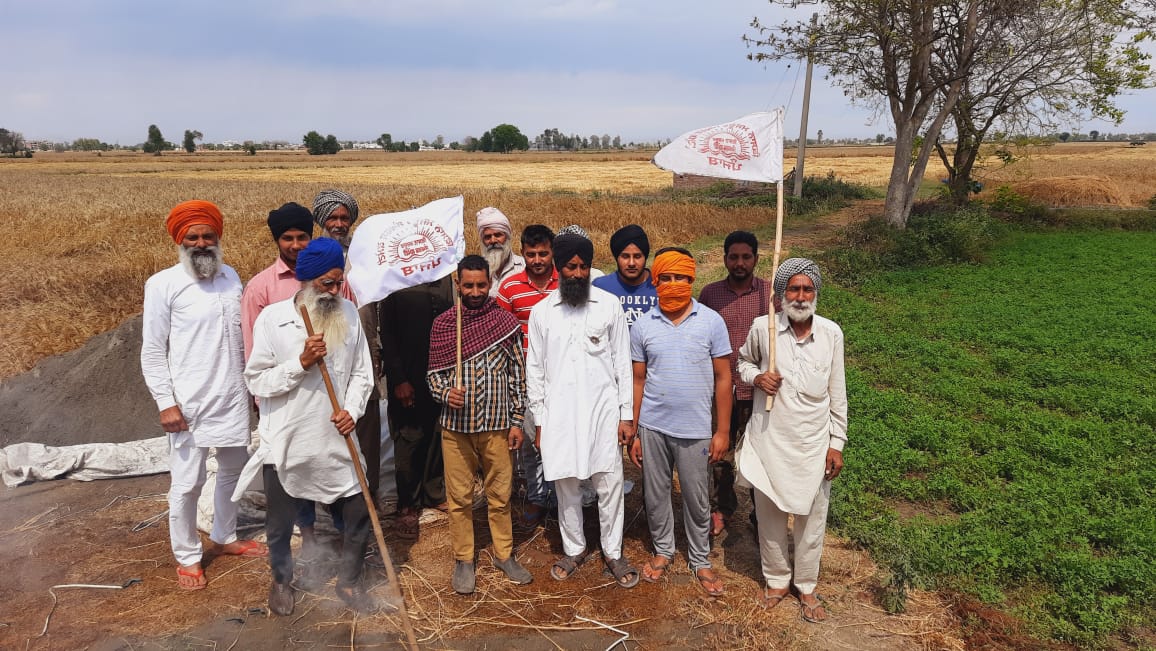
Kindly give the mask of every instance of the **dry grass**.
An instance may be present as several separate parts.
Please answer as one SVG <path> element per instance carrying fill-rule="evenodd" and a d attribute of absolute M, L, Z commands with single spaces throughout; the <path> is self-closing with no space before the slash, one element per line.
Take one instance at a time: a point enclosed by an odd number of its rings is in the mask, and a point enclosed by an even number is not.
<path fill-rule="evenodd" d="M 774 213 L 760 208 L 724 209 L 663 198 L 671 176 L 648 163 L 652 152 L 603 152 L 592 154 L 527 153 L 506 156 L 452 152 L 387 153 L 355 150 L 332 157 L 311 157 L 299 152 L 271 152 L 252 157 L 230 152 L 172 153 L 159 157 L 118 152 L 97 156 L 92 153 L 42 154 L 33 159 L 0 159 L 0 220 L 14 226 L 0 242 L 0 297 L 8 307 L 5 337 L 0 342 L 0 379 L 27 370 L 44 356 L 68 351 L 140 310 L 142 285 L 151 273 L 175 263 L 174 248 L 162 225 L 171 206 L 190 197 L 214 200 L 226 214 L 224 241 L 227 261 L 246 279 L 271 262 L 274 252 L 264 221 L 269 210 L 289 200 L 306 204 L 323 187 L 342 187 L 358 197 L 364 215 L 406 209 L 440 197 L 463 193 L 468 216 L 485 205 L 497 205 L 512 218 L 515 228 L 537 222 L 555 227 L 578 222 L 590 232 L 598 249 L 597 265 L 609 266 L 608 237 L 616 228 L 631 222 L 645 225 L 655 246 L 678 244 L 768 222 Z M 1130 148 L 1122 144 L 1080 144 L 1038 149 L 1022 155 L 1016 165 L 988 172 L 988 189 L 1005 182 L 1027 195 L 1052 205 L 1143 206 L 1156 191 L 1156 148 Z M 871 185 L 884 186 L 891 166 L 889 147 L 815 147 L 808 150 L 807 174 L 823 175 L 832 170 L 842 178 Z M 627 195 L 650 195 L 646 203 L 621 199 Z M 794 151 L 786 151 L 787 166 L 793 165 Z M 476 246 L 476 236 L 467 228 L 470 246 Z M 1071 177 L 1073 169 L 1089 176 Z"/>
<path fill-rule="evenodd" d="M 8 307 L 6 335 L 0 343 L 0 379 L 28 369 L 42 357 L 71 350 L 140 310 L 143 282 L 153 273 L 176 262 L 174 246 L 162 223 L 172 205 L 194 197 L 217 202 L 226 216 L 223 244 L 227 261 L 245 280 L 272 262 L 275 252 L 264 221 L 269 210 L 291 200 L 308 205 L 318 191 L 326 187 L 342 187 L 357 196 L 364 215 L 402 210 L 442 197 L 464 193 L 468 219 L 483 206 L 496 205 L 510 216 L 516 229 L 536 221 L 556 227 L 579 222 L 590 232 L 599 251 L 598 264 L 609 264 L 608 236 L 619 227 L 632 222 L 645 224 L 655 245 L 680 243 L 773 219 L 763 208 L 726 210 L 698 204 L 672 202 L 634 203 L 603 195 L 540 191 L 534 166 L 592 191 L 615 192 L 653 183 L 654 168 L 646 161 L 575 162 L 568 173 L 558 160 L 449 164 L 425 185 L 402 185 L 408 166 L 352 167 L 353 172 L 308 160 L 314 166 L 275 170 L 259 167 L 220 168 L 186 173 L 180 158 L 92 158 L 86 163 L 45 160 L 38 165 L 0 163 L 0 221 L 17 226 L 0 243 L 0 296 Z M 510 178 L 509 186 L 494 190 L 496 178 Z M 476 247 L 476 233 L 467 227 L 468 246 Z M 613 174 L 598 173 L 597 165 L 609 165 Z M 623 171 L 617 166 L 632 166 L 638 171 Z"/>

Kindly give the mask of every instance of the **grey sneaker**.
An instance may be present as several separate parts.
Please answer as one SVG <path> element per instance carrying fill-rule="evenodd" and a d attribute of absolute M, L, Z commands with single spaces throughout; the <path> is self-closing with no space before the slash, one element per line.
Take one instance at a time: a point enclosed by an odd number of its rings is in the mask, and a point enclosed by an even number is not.
<path fill-rule="evenodd" d="M 458 560 L 455 563 L 451 584 L 453 589 L 456 593 L 465 595 L 474 593 L 475 589 L 475 564 L 472 562 L 466 562 Z"/>
<path fill-rule="evenodd" d="M 527 570 L 512 556 L 504 560 L 494 560 L 494 566 L 504 572 L 510 581 L 516 584 L 523 585 L 531 583 L 533 580 L 531 573 Z"/>

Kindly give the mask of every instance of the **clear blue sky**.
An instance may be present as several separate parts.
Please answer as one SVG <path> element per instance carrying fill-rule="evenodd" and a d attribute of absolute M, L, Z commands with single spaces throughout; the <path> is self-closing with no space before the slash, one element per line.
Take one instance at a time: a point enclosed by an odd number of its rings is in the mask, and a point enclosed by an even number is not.
<path fill-rule="evenodd" d="M 621 135 L 624 142 L 665 138 L 778 105 L 787 106 L 787 137 L 796 136 L 802 89 L 801 65 L 750 63 L 742 37 L 756 14 L 767 23 L 777 23 L 767 0 L 203 0 L 194 3 L 139 0 L 0 0 L 4 20 L 5 82 L 0 93 L 0 125 L 34 139 L 69 140 L 83 136 L 129 145 L 145 140 L 147 124 L 156 123 L 169 140 L 178 142 L 184 129 L 200 129 L 207 141 L 280 139 L 297 142 L 308 129 L 336 135 L 340 140 L 372 140 L 384 131 L 407 141 L 444 135 L 448 143 L 507 121 L 532 138 L 549 127 L 568 133 Z M 826 138 L 890 133 L 886 117 L 873 121 L 869 110 L 851 106 L 816 70 L 810 133 L 822 129 Z M 1150 91 L 1121 100 L 1130 113 L 1121 127 L 1096 122 L 1083 125 L 1080 131 L 1156 131 L 1156 112 L 1144 109 L 1156 96 Z M 797 14 L 806 17 L 813 8 L 804 6 Z"/>

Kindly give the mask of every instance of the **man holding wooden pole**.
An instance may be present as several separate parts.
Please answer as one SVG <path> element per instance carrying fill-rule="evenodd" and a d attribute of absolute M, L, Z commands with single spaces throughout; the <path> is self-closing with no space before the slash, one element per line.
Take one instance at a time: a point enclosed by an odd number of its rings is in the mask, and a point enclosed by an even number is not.
<path fill-rule="evenodd" d="M 466 256 L 458 266 L 459 305 L 435 318 L 431 334 L 428 381 L 433 398 L 444 405 L 440 418 L 446 486 L 455 563 L 451 587 L 459 594 L 472 594 L 475 589 L 475 556 L 473 510 L 475 478 L 481 470 L 487 503 L 494 563 L 515 584 L 529 584 L 533 577 L 514 557 L 510 505 L 513 469 L 510 452 L 522 446 L 525 403 L 525 369 L 521 343 L 521 328 L 517 319 L 488 296 L 491 272 L 485 259 L 477 255 Z"/>
<path fill-rule="evenodd" d="M 783 262 L 774 275 L 774 294 L 781 300 L 782 312 L 772 321 L 766 316 L 757 317 L 739 354 L 738 369 L 742 379 L 758 389 L 743 445 L 737 461 L 740 482 L 754 489 L 765 588 L 761 600 L 765 608 L 773 608 L 789 594 L 792 583 L 797 591 L 803 619 L 814 623 L 827 619 L 827 611 L 816 592 L 831 485 L 843 467 L 842 450 L 846 442 L 848 406 L 844 372 L 844 337 L 839 325 L 815 313 L 822 282 L 818 267 L 811 259 L 791 258 Z M 790 560 L 788 517 L 793 514 L 793 564 Z"/>
<path fill-rule="evenodd" d="M 355 305 L 338 295 L 344 282 L 345 261 L 340 243 L 323 237 L 312 241 L 298 256 L 295 272 L 302 289 L 293 298 L 268 306 L 258 317 L 253 329 L 253 349 L 244 373 L 250 392 L 260 399 L 260 447 L 242 473 L 241 486 L 262 472 L 268 505 L 266 527 L 272 576 L 268 608 L 276 615 L 291 615 L 294 605 L 290 540 L 300 500 L 308 500 L 328 504 L 341 513 L 345 524 L 336 595 L 358 613 L 377 609 L 360 582 L 370 531 L 370 518 L 359 475 L 364 476 L 363 459 L 356 459 L 363 472 L 357 472 L 352 447 L 343 439 L 354 432 L 356 420 L 362 415 L 374 384 L 371 358 Z M 333 410 L 319 365 L 326 359 L 341 409 Z M 311 335 L 299 311 L 305 306 L 317 331 Z"/>

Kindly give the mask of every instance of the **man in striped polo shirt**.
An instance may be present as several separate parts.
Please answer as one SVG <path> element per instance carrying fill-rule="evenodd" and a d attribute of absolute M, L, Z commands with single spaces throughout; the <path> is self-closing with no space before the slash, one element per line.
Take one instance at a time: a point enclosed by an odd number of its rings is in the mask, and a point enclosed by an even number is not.
<path fill-rule="evenodd" d="M 522 256 L 525 262 L 525 269 L 508 277 L 501 282 L 496 298 L 498 305 L 512 313 L 518 320 L 522 328 L 523 353 L 527 347 L 528 323 L 532 308 L 558 287 L 558 273 L 553 262 L 553 232 L 545 225 L 533 224 L 524 228 L 521 235 Z M 544 478 L 540 454 L 533 441 L 533 436 L 526 436 L 521 444 L 520 465 L 526 484 L 526 503 L 519 524 L 526 527 L 534 527 L 544 519 L 550 505 L 552 488 Z M 527 409 L 525 416 L 526 422 L 523 429 L 533 433 L 535 425 L 532 416 Z"/>
<path fill-rule="evenodd" d="M 675 549 L 674 522 L 671 494 L 673 471 L 677 468 L 683 504 L 689 566 L 704 589 L 713 598 L 724 593 L 723 581 L 713 570 L 708 556 L 710 549 L 710 463 L 720 460 L 728 450 L 732 389 L 730 361 L 731 346 L 725 322 L 719 314 L 691 298 L 696 262 L 687 250 L 679 248 L 665 248 L 657 253 L 651 271 L 658 294 L 658 307 L 642 315 L 631 327 L 631 356 L 633 361 L 635 434 L 629 446 L 631 460 L 642 468 L 646 511 L 655 554 L 643 568 L 643 578 L 653 583 L 663 578 L 672 561 Z M 711 435 L 711 403 L 713 396 L 718 414 L 716 431 Z"/>

